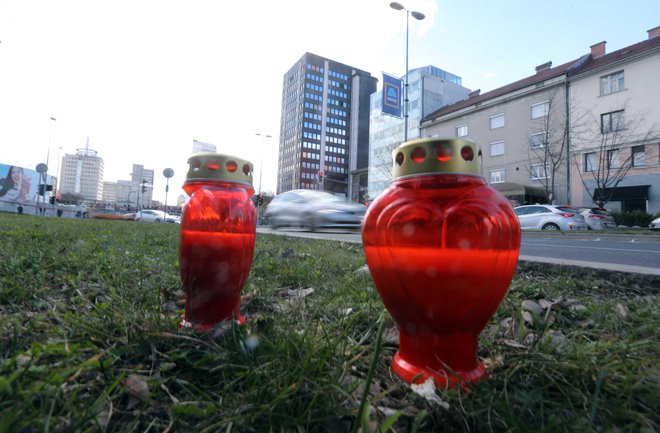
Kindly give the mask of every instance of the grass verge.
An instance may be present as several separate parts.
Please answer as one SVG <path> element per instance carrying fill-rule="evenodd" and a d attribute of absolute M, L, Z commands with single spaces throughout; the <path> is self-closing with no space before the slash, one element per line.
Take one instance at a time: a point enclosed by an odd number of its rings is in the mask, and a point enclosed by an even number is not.
<path fill-rule="evenodd" d="M 254 262 L 244 293 L 247 326 L 222 325 L 203 335 L 179 332 L 176 327 L 182 313 L 182 294 L 178 273 L 178 225 L 92 220 L 65 220 L 0 213 L 0 432 L 183 432 L 316 431 L 347 432 L 352 430 L 429 431 L 657 431 L 659 427 L 659 278 L 521 262 L 507 296 L 480 339 L 479 352 L 491 376 L 468 393 L 457 390 L 437 390 L 435 400 L 423 398 L 391 374 L 389 365 L 396 348 L 396 329 L 374 289 L 359 245 L 258 234 Z"/>

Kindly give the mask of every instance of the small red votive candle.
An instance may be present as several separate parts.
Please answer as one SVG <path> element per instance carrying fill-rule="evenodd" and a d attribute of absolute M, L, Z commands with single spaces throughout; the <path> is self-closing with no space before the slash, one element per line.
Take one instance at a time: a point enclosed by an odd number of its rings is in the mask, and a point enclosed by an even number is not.
<path fill-rule="evenodd" d="M 185 292 L 185 316 L 179 328 L 191 327 L 200 331 L 206 331 L 220 322 L 232 319 L 243 325 L 246 319 L 240 313 L 240 293 L 247 280 L 253 259 L 256 228 L 256 211 L 251 197 L 254 193 L 252 182 L 253 165 L 249 162 L 236 157 L 214 153 L 196 153 L 189 158 L 189 170 L 183 188 L 190 197 L 183 210 L 182 217 L 179 255 L 180 275 Z"/>

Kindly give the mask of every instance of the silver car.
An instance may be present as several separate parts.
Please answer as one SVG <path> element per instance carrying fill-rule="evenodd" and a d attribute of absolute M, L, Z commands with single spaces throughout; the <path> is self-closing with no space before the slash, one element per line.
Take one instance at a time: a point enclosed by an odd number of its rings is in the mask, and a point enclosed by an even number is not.
<path fill-rule="evenodd" d="M 361 228 L 362 221 L 367 207 L 361 204 L 347 203 L 344 199 L 324 191 L 308 190 L 293 190 L 278 195 L 268 204 L 265 214 L 271 227 L 275 229 L 281 227 L 305 227 L 312 231 L 322 228 L 342 228 L 357 229 Z"/>
<path fill-rule="evenodd" d="M 606 210 L 601 208 L 577 208 L 577 211 L 584 216 L 586 224 L 590 230 L 598 230 L 615 229 L 616 225 L 614 217 Z"/>
<path fill-rule="evenodd" d="M 588 227 L 583 216 L 568 208 L 559 206 L 542 204 L 544 205 L 527 205 L 515 207 L 514 211 L 518 217 L 520 224 L 522 230 L 563 230 L 567 231 L 578 230 L 587 230 Z"/>

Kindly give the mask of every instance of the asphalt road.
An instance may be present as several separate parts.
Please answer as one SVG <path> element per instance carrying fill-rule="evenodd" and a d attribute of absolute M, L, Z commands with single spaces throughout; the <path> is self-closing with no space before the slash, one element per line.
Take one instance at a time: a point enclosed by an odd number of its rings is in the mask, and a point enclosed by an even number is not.
<path fill-rule="evenodd" d="M 645 234 L 611 234 L 601 233 L 531 232 L 525 231 L 522 235 L 520 255 L 520 260 L 559 264 L 655 275 L 660 275 L 660 236 Z M 259 227 L 257 233 L 270 233 L 300 237 L 343 241 L 348 242 L 361 243 L 361 236 L 360 232 L 334 231 L 310 232 L 298 229 L 284 229 L 275 230 Z"/>

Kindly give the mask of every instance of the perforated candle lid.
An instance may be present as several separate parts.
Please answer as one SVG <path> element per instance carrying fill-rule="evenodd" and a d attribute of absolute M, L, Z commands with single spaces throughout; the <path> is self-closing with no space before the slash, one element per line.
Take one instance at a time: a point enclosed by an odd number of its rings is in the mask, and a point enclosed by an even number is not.
<path fill-rule="evenodd" d="M 452 138 L 429 138 L 409 141 L 398 146 L 393 152 L 393 165 L 392 178 L 394 179 L 411 175 L 441 173 L 469 174 L 481 176 L 481 150 L 475 142 L 468 140 Z"/>
<path fill-rule="evenodd" d="M 200 152 L 192 155 L 188 160 L 189 168 L 186 178 L 188 180 L 221 180 L 244 183 L 252 185 L 253 181 L 253 163 L 238 157 L 210 152 Z"/>

